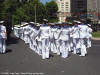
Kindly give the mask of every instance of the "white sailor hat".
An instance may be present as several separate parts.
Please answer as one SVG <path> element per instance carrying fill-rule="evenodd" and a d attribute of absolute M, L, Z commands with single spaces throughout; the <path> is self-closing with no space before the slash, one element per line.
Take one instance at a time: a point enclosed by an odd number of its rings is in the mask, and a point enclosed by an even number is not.
<path fill-rule="evenodd" d="M 0 21 L 0 23 L 4 23 L 4 21 Z"/>
<path fill-rule="evenodd" d="M 91 27 L 90 23 L 89 25 L 88 23 L 87 25 Z"/>
<path fill-rule="evenodd" d="M 38 27 L 42 25 L 40 24 L 35 25 Z"/>
<path fill-rule="evenodd" d="M 44 19 L 42 20 L 47 22 L 49 20 L 46 19 Z"/>
<path fill-rule="evenodd" d="M 50 23 L 51 27 L 52 26 L 56 25 L 54 23 Z"/>
<path fill-rule="evenodd" d="M 31 24 L 36 24 L 33 22 L 28 22 Z"/>
<path fill-rule="evenodd" d="M 39 23 L 35 23 L 38 25 L 39 25 Z"/>
<path fill-rule="evenodd" d="M 82 22 L 78 21 L 76 22 L 79 24 Z"/>
<path fill-rule="evenodd" d="M 70 23 L 69 21 L 68 24 L 72 25 L 71 21 Z"/>
<path fill-rule="evenodd" d="M 26 23 L 23 25 L 28 25 L 30 23 Z"/>
<path fill-rule="evenodd" d="M 30 23 L 24 22 L 22 22 L 21 25 L 22 26 L 29 24 Z"/>
<path fill-rule="evenodd" d="M 75 23 L 77 23 L 77 20 L 74 20 Z"/>

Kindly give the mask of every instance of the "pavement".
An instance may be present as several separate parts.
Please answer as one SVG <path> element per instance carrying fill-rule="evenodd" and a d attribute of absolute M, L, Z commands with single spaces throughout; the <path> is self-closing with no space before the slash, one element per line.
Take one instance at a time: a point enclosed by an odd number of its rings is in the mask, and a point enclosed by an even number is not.
<path fill-rule="evenodd" d="M 100 38 L 98 37 L 94 37 L 91 39 L 96 40 L 100 40 Z"/>
<path fill-rule="evenodd" d="M 75 55 L 71 53 L 69 57 L 65 59 L 60 57 L 60 56 L 51 53 L 52 55 L 53 56 L 49 58 L 51 59 L 42 60 L 41 56 L 40 56 L 30 49 L 28 45 L 25 45 L 25 44 L 22 40 L 18 39 L 13 36 L 8 40 L 7 46 L 7 50 L 6 54 L 0 54 L 0 75 L 100 75 L 100 40 L 93 40 L 92 43 L 92 47 L 88 49 L 87 48 L 88 54 L 86 57 L 79 57 L 79 55 Z"/>

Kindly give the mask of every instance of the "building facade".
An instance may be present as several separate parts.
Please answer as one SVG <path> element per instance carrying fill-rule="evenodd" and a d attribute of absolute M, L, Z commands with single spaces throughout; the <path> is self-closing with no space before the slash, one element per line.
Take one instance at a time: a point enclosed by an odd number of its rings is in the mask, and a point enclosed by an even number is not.
<path fill-rule="evenodd" d="M 66 21 L 66 17 L 74 16 L 73 15 L 73 14 L 77 15 L 86 13 L 87 11 L 87 0 L 56 0 L 56 2 L 58 6 L 58 14 L 59 22 L 65 22 Z"/>
<path fill-rule="evenodd" d="M 87 0 L 87 6 L 88 4 L 87 8 L 87 12 L 88 16 L 86 16 L 92 20 L 98 20 L 100 17 L 99 18 L 100 12 L 100 0 Z"/>
<path fill-rule="evenodd" d="M 66 18 L 66 16 L 71 16 L 70 11 L 71 13 L 71 8 L 70 3 L 71 5 L 70 0 L 56 0 L 56 2 L 58 6 L 58 14 L 59 22 L 65 22 Z"/>
<path fill-rule="evenodd" d="M 71 2 L 71 12 L 74 13 L 80 13 L 81 14 L 82 13 L 83 14 L 87 12 L 87 0 L 70 0 Z"/>

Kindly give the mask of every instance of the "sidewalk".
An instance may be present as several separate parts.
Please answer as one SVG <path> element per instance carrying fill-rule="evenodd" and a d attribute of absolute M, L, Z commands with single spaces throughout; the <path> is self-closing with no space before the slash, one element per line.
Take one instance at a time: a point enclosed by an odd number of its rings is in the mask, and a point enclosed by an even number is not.
<path fill-rule="evenodd" d="M 98 37 L 92 37 L 92 40 L 100 40 L 100 38 Z"/>

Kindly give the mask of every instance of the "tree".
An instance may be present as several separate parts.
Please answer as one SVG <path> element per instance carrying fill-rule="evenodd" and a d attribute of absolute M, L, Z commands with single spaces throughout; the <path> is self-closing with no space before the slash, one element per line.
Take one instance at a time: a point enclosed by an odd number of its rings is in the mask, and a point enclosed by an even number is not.
<path fill-rule="evenodd" d="M 2 9 L 4 9 L 3 5 L 4 7 L 3 1 L 4 3 L 4 0 L 0 0 L 0 20 L 3 20 L 4 18 L 4 13 L 3 15 L 4 10 Z"/>
<path fill-rule="evenodd" d="M 5 13 L 11 17 L 10 19 L 13 19 L 11 20 L 13 24 L 18 24 L 22 22 L 23 21 L 29 22 L 30 21 L 35 21 L 35 18 L 37 22 L 41 23 L 44 18 L 48 18 L 49 20 L 52 19 L 53 21 L 53 16 L 55 19 L 54 15 L 57 11 L 58 7 L 57 9 L 57 4 L 53 1 L 50 2 L 45 5 L 40 2 L 40 0 L 5 0 L 4 3 L 5 7 L 4 11 L 5 9 Z M 6 16 L 5 17 L 6 19 Z"/>
<path fill-rule="evenodd" d="M 45 4 L 47 12 L 48 16 L 47 16 L 49 21 L 56 20 L 57 20 L 57 15 L 56 15 L 58 8 L 58 7 L 55 1 L 52 0 L 52 1 L 46 3 L 46 6 Z"/>

